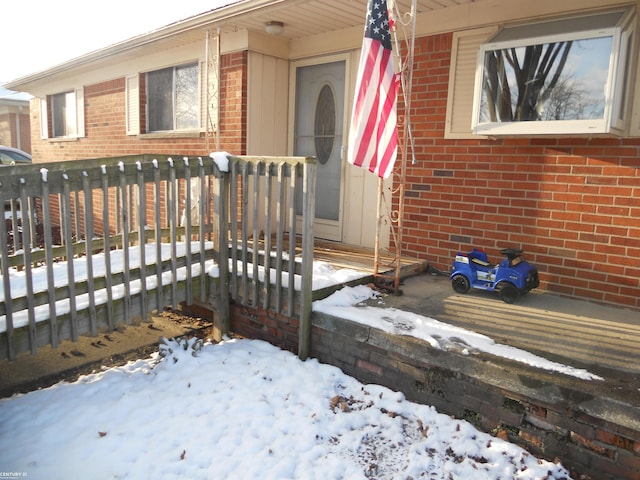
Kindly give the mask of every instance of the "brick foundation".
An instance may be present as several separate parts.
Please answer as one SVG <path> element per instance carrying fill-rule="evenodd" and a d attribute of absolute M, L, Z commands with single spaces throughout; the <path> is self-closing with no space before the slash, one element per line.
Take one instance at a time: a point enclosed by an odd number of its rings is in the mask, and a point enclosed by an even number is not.
<path fill-rule="evenodd" d="M 335 365 L 362 382 L 380 384 L 404 393 L 408 400 L 435 406 L 440 412 L 470 421 L 478 428 L 519 445 L 536 455 L 553 461 L 557 459 L 578 478 L 605 480 L 640 479 L 640 423 L 637 408 L 620 404 L 619 400 L 610 400 L 589 389 L 598 388 L 597 382 L 580 381 L 560 374 L 552 374 L 477 355 L 464 355 L 431 348 L 427 343 L 412 337 L 394 336 L 372 328 L 345 320 L 314 313 L 311 346 L 311 355 L 324 363 Z"/>

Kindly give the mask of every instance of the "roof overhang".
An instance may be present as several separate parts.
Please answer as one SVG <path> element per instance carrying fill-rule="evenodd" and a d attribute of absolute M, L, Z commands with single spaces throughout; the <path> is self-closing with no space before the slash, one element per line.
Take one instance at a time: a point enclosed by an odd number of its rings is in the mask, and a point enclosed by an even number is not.
<path fill-rule="evenodd" d="M 147 48 L 167 48 L 196 41 L 205 37 L 207 31 L 219 32 L 221 37 L 241 31 L 264 34 L 265 24 L 269 21 L 279 21 L 284 23 L 284 31 L 278 37 L 280 41 L 298 45 L 290 50 L 292 59 L 305 54 L 305 45 L 327 42 L 327 48 L 356 48 L 362 37 L 367 0 L 239 0 L 225 6 L 173 23 L 161 28 L 86 54 L 50 68 L 8 82 L 5 87 L 13 90 L 29 92 L 55 79 L 77 74 L 96 66 L 128 58 L 137 58 Z M 579 8 L 583 10 L 603 8 L 608 6 L 635 3 L 631 0 L 539 0 L 533 3 L 526 0 L 415 0 L 416 26 L 416 35 L 421 36 L 489 25 L 494 25 L 520 19 L 563 14 Z M 349 30 L 353 32 L 354 45 L 335 45 L 333 32 Z M 397 11 L 404 13 L 411 12 L 414 0 L 396 0 Z M 402 24 L 407 22 L 407 18 L 396 18 L 400 38 L 404 36 Z"/>
<path fill-rule="evenodd" d="M 357 27 L 360 37 L 364 22 L 367 0 L 240 0 L 234 3 L 173 23 L 161 28 L 126 40 L 86 54 L 50 68 L 8 82 L 4 87 L 27 92 L 33 85 L 51 77 L 72 72 L 87 65 L 121 56 L 125 56 L 148 45 L 165 43 L 173 45 L 177 42 L 187 43 L 203 37 L 206 30 L 219 31 L 221 35 L 242 30 L 264 33 L 265 25 L 268 21 L 279 21 L 284 23 L 285 27 L 279 38 L 290 41 Z M 475 0 L 417 0 L 416 9 L 418 13 L 470 4 Z M 396 3 L 400 12 L 410 12 L 412 0 L 398 0 Z"/>

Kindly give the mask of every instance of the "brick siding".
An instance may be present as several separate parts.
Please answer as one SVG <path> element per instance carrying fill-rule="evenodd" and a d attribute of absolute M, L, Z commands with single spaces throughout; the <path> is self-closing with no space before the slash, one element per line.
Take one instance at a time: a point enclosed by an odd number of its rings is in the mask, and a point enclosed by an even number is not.
<path fill-rule="evenodd" d="M 452 34 L 419 38 L 416 42 L 411 124 L 416 150 L 417 165 L 408 165 L 402 252 L 426 260 L 438 268 L 448 270 L 456 252 L 482 246 L 491 257 L 499 257 L 499 249 L 510 246 L 523 247 L 528 259 L 540 268 L 541 288 L 555 293 L 625 306 L 640 307 L 640 138 L 534 138 L 479 140 L 444 140 L 444 133 Z"/>
<path fill-rule="evenodd" d="M 40 102 L 38 98 L 31 101 L 31 137 L 34 141 L 32 147 L 36 161 L 56 161 L 106 157 L 121 155 L 152 153 L 191 155 L 208 155 L 204 133 L 196 137 L 182 137 L 168 136 L 164 138 L 150 137 L 145 138 L 126 134 L 125 119 L 126 98 L 125 93 L 125 78 L 119 78 L 99 83 L 85 86 L 84 98 L 85 116 L 85 137 L 72 140 L 40 139 Z M 247 57 L 246 51 L 223 56 L 221 60 L 221 84 L 220 88 L 221 102 L 221 149 L 238 155 L 245 154 L 246 136 L 246 91 Z M 141 123 L 145 121 L 144 101 L 142 101 L 141 112 Z M 141 75 L 141 97 L 144 98 L 144 76 Z M 209 150 L 215 150 L 215 146 L 210 146 Z"/>

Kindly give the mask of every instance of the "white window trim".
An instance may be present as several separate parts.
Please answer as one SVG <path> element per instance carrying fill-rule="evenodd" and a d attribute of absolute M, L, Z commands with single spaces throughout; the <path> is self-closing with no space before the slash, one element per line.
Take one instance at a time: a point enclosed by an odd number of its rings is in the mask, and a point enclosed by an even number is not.
<path fill-rule="evenodd" d="M 164 67 L 153 68 L 142 73 L 143 75 L 167 68 L 173 68 L 175 73 L 175 69 L 182 66 L 191 65 L 196 65 L 198 69 L 198 97 L 198 113 L 197 111 L 198 126 L 194 128 L 181 129 L 159 130 L 149 131 L 149 104 L 145 105 L 146 113 L 146 125 L 145 127 L 146 135 L 168 135 L 173 136 L 176 134 L 184 134 L 189 135 L 190 133 L 203 131 L 202 121 L 203 115 L 202 110 L 203 106 L 202 102 L 203 94 L 202 82 L 203 84 L 202 75 L 203 62 L 200 58 L 199 60 L 191 60 L 184 62 L 175 63 Z"/>
<path fill-rule="evenodd" d="M 573 33 L 531 37 L 526 39 L 482 44 L 478 52 L 471 122 L 472 134 L 487 136 L 507 136 L 572 135 L 576 136 L 606 134 L 622 135 L 630 117 L 630 107 L 626 111 L 626 119 L 618 119 L 619 103 L 624 77 L 633 65 L 625 65 L 626 41 L 628 35 L 633 34 L 633 29 L 629 28 L 631 15 L 627 15 L 617 27 L 588 30 Z M 525 46 L 544 43 L 602 37 L 612 37 L 612 46 L 607 83 L 605 108 L 603 118 L 583 120 L 561 120 L 530 122 L 478 123 L 481 96 L 482 90 L 485 52 L 496 49 Z M 628 99 L 632 93 L 628 82 L 626 95 Z"/>
<path fill-rule="evenodd" d="M 49 124 L 47 103 L 50 96 L 63 92 L 57 92 L 54 94 L 48 95 L 44 98 L 40 99 L 40 119 L 41 139 L 59 140 L 74 139 L 85 137 L 85 122 L 84 99 L 84 87 L 78 87 L 72 90 L 75 94 L 76 106 L 76 110 L 75 114 L 76 120 L 76 126 L 77 130 L 75 135 L 57 137 L 53 136 L 49 137 Z"/>

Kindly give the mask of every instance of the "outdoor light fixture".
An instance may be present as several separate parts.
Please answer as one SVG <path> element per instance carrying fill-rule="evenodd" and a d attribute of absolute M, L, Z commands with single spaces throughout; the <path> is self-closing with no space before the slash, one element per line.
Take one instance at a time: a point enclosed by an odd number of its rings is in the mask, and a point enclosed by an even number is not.
<path fill-rule="evenodd" d="M 273 35 L 279 35 L 283 32 L 284 28 L 284 23 L 279 21 L 270 21 L 265 24 L 265 30 L 268 34 Z"/>

